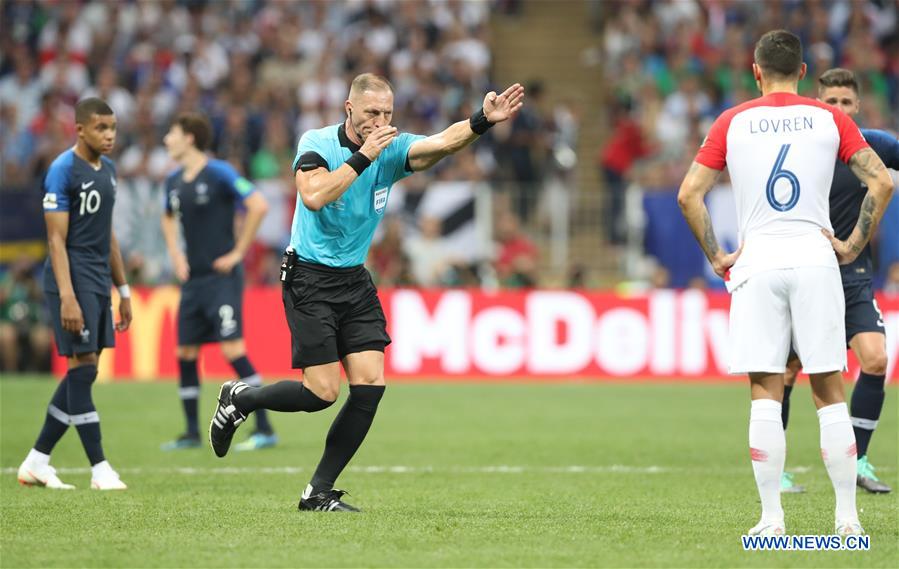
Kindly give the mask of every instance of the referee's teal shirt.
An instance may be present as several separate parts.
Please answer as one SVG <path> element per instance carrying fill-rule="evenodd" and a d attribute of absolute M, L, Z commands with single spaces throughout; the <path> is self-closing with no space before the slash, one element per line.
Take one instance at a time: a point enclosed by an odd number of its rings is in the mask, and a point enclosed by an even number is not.
<path fill-rule="evenodd" d="M 410 146 L 425 136 L 401 133 L 350 186 L 340 198 L 317 211 L 310 211 L 298 198 L 292 224 L 290 247 L 297 253 L 299 260 L 334 267 L 348 267 L 362 265 L 365 261 L 375 230 L 385 211 L 391 187 L 394 183 L 411 174 L 407 158 Z M 300 138 L 293 166 L 294 171 L 326 167 L 330 172 L 340 167 L 359 147 L 350 140 L 345 131 L 345 124 L 341 124 L 308 131 Z"/>

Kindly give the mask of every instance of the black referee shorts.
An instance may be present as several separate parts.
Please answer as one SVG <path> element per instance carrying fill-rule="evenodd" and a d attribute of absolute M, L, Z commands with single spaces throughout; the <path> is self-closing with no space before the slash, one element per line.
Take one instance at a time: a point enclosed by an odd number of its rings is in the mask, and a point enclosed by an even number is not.
<path fill-rule="evenodd" d="M 392 342 L 386 330 L 386 319 L 371 276 L 363 266 L 336 268 L 299 261 L 289 272 L 283 286 L 282 298 L 292 339 L 292 367 L 301 369 L 311 366 L 337 362 L 348 354 L 372 350 L 382 351 Z"/>

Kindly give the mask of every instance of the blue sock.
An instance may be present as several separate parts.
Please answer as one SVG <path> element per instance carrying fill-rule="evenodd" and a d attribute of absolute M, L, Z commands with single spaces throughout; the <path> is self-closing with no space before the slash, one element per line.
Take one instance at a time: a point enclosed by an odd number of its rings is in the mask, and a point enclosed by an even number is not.
<path fill-rule="evenodd" d="M 870 441 L 878 422 L 885 398 L 885 375 L 873 375 L 861 371 L 851 397 L 850 412 L 857 445 L 858 457 L 866 456 Z"/>
<path fill-rule="evenodd" d="M 44 424 L 35 444 L 34 449 L 41 453 L 49 455 L 55 446 L 68 429 L 69 423 L 67 394 L 68 390 L 68 373 L 58 385 L 49 404 Z"/>
<path fill-rule="evenodd" d="M 92 385 L 97 375 L 97 365 L 85 365 L 68 370 L 68 405 L 71 424 L 75 425 L 85 451 L 92 466 L 105 460 L 101 442 L 101 434 L 99 416 L 92 400 Z"/>
<path fill-rule="evenodd" d="M 261 377 L 257 372 L 247 357 L 245 355 L 231 361 L 230 364 L 241 381 L 253 387 L 262 387 L 262 381 Z M 269 435 L 274 432 L 265 409 L 258 409 L 256 412 L 257 431 Z"/>
<path fill-rule="evenodd" d="M 785 384 L 784 389 L 782 404 L 782 410 L 781 414 L 782 418 L 783 429 L 786 430 L 787 428 L 789 416 L 790 400 L 791 393 L 793 389 L 793 386 L 786 386 Z"/>
<path fill-rule="evenodd" d="M 179 359 L 179 393 L 182 403 L 186 420 L 187 434 L 199 436 L 198 417 L 199 381 L 197 360 L 191 360 Z"/>

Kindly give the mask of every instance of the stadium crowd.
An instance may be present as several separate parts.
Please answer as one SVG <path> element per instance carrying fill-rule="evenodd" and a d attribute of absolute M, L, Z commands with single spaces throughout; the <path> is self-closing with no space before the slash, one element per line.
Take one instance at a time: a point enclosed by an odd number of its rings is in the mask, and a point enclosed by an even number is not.
<path fill-rule="evenodd" d="M 106 99 L 117 113 L 119 130 L 115 153 L 119 179 L 114 222 L 132 283 L 154 284 L 174 281 L 158 222 L 163 210 L 163 181 L 173 169 L 161 140 L 177 112 L 202 109 L 214 125 L 213 153 L 253 181 L 272 206 L 244 263 L 249 284 L 273 284 L 281 251 L 286 244 L 296 199 L 292 169 L 296 140 L 301 132 L 341 121 L 350 78 L 364 70 L 389 76 L 395 88 L 395 122 L 401 130 L 430 134 L 472 113 L 492 85 L 488 19 L 495 9 L 514 16 L 524 8 L 519 1 L 401 0 L 298 1 L 254 0 L 135 0 L 130 2 L 10 0 L 0 7 L 5 33 L 0 38 L 0 188 L 6 216 L 16 218 L 25 228 L 42 228 L 39 185 L 50 161 L 74 141 L 74 102 L 91 94 Z M 608 100 L 607 138 L 597 157 L 609 200 L 604 219 L 595 226 L 614 245 L 627 241 L 626 189 L 634 185 L 646 193 L 673 193 L 709 124 L 721 110 L 756 95 L 750 68 L 753 42 L 764 30 L 785 25 L 802 35 L 810 71 L 801 89 L 812 94 L 817 73 L 836 64 L 855 69 L 863 83 L 862 125 L 896 131 L 899 126 L 899 6 L 886 0 L 747 2 L 704 0 L 606 0 L 594 3 Z M 528 85 L 529 104 L 511 126 L 492 129 L 483 142 L 426 174 L 413 175 L 395 187 L 368 263 L 379 285 L 529 287 L 539 282 L 540 252 L 525 230 L 534 226 L 540 189 L 553 168 L 553 148 L 560 143 L 575 147 L 577 120 L 563 109 L 548 110 L 540 101 L 546 87 L 535 80 Z M 6 344 L 17 341 L 42 351 L 46 333 L 39 291 L 30 284 L 41 264 L 8 258 L 0 290 L 0 355 L 11 353 Z M 485 244 L 474 228 L 474 200 L 480 184 L 488 184 L 499 195 L 514 186 L 522 199 L 495 199 L 494 236 Z M 696 275 L 671 280 L 678 267 L 660 265 L 649 280 L 655 286 L 697 284 Z M 883 268 L 884 288 L 899 288 L 899 267 Z M 3 355 L 2 369 L 26 365 L 30 352 L 12 362 Z"/>
<path fill-rule="evenodd" d="M 612 0 L 596 3 L 597 27 L 602 43 L 602 63 L 606 79 L 608 137 L 595 158 L 608 192 L 603 228 L 610 243 L 623 246 L 634 225 L 633 216 L 625 215 L 626 192 L 630 186 L 646 195 L 667 194 L 676 216 L 674 194 L 710 124 L 724 110 L 758 95 L 751 69 L 754 42 L 766 31 L 784 26 L 801 36 L 809 72 L 800 85 L 800 94 L 816 97 L 816 78 L 825 70 L 837 66 L 854 70 L 861 84 L 862 107 L 857 120 L 860 126 L 898 132 L 899 124 L 899 6 L 896 2 L 875 0 L 841 1 L 803 0 L 748 2 L 659 0 L 653 1 Z M 683 274 L 677 254 L 649 270 L 655 274 L 682 273 L 672 284 L 680 287 L 701 274 Z M 653 248 L 653 235 L 641 235 L 650 256 L 666 256 Z M 880 267 L 880 279 L 893 279 L 891 269 Z M 687 246 L 691 238 L 687 230 L 677 244 Z M 670 244 L 671 234 L 661 245 Z"/>
<path fill-rule="evenodd" d="M 156 1 L 128 2 L 4 2 L 4 27 L 14 32 L 2 38 L 4 57 L 0 66 L 3 158 L 0 173 L 3 188 L 37 186 L 51 159 L 71 143 L 74 133 L 72 106 L 80 98 L 94 95 L 106 99 L 117 114 L 119 131 L 115 158 L 120 179 L 114 222 L 133 280 L 153 284 L 171 280 L 171 267 L 155 220 L 161 215 L 163 182 L 172 169 L 161 139 L 177 112 L 200 109 L 211 117 L 214 127 L 213 154 L 228 161 L 254 182 L 272 206 L 246 263 L 250 283 L 269 283 L 277 272 L 272 267 L 287 239 L 295 201 L 292 164 L 296 139 L 303 131 L 342 121 L 349 80 L 363 69 L 390 76 L 395 88 L 395 121 L 402 130 L 430 134 L 471 113 L 490 86 L 486 20 L 491 4 L 483 2 L 293 2 L 237 1 L 227 3 Z M 465 156 L 442 169 L 471 182 L 519 170 L 520 143 L 513 136 L 504 148 L 482 145 L 476 158 Z M 438 175 L 413 177 L 390 203 L 404 234 L 417 239 L 421 232 L 414 207 L 421 200 L 401 198 L 423 194 Z M 448 276 L 422 284 L 448 284 L 458 278 Z M 403 263 L 422 255 L 406 254 Z"/>

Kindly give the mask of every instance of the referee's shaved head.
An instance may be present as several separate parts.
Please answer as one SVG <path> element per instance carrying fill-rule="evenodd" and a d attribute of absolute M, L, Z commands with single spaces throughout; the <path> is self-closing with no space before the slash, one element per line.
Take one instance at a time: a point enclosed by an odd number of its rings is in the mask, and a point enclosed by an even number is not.
<path fill-rule="evenodd" d="M 350 94 L 350 98 L 367 91 L 388 91 L 393 93 L 393 88 L 391 84 L 385 77 L 369 73 L 364 73 L 355 77 L 351 83 Z"/>
<path fill-rule="evenodd" d="M 364 73 L 355 77 L 352 81 L 348 98 L 344 105 L 347 114 L 346 131 L 357 144 L 363 143 L 374 130 L 390 125 L 393 115 L 394 92 L 391 84 L 385 77 L 369 73 Z"/>

